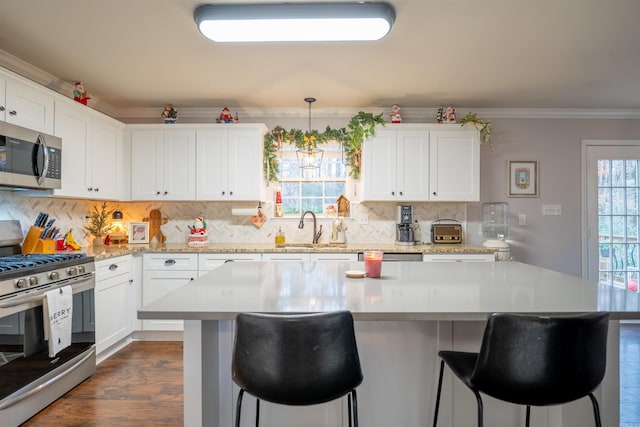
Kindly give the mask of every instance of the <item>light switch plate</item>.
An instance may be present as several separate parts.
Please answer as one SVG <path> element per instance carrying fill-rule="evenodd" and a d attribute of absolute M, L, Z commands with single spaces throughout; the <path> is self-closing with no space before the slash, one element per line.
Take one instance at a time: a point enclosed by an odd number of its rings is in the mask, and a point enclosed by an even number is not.
<path fill-rule="evenodd" d="M 550 215 L 557 216 L 562 214 L 562 210 L 561 205 L 557 204 L 553 204 L 555 205 L 542 205 L 542 215 Z"/>
<path fill-rule="evenodd" d="M 526 226 L 526 214 L 518 214 L 518 225 L 521 226 Z"/>

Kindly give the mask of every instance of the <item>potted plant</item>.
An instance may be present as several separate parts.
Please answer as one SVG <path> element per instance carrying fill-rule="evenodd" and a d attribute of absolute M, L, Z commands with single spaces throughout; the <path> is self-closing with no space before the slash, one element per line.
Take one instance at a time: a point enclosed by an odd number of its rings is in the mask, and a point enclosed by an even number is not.
<path fill-rule="evenodd" d="M 480 131 L 480 137 L 481 143 L 487 144 L 493 151 L 493 144 L 492 137 L 493 131 L 491 122 L 485 121 L 477 117 L 477 113 L 468 112 L 464 117 L 459 120 L 462 126 L 468 124 L 473 126 Z"/>
<path fill-rule="evenodd" d="M 89 220 L 89 224 L 83 228 L 94 236 L 93 246 L 100 246 L 104 244 L 104 239 L 112 227 L 110 220 L 113 210 L 108 210 L 106 202 L 103 202 L 99 210 L 97 206 L 94 206 L 93 210 L 88 218 Z"/>

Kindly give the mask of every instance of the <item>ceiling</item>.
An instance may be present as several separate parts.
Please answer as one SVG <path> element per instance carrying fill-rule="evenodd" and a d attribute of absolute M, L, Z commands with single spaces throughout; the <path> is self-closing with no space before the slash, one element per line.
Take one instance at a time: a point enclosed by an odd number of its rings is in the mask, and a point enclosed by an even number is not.
<path fill-rule="evenodd" d="M 444 104 L 468 108 L 533 108 L 640 109 L 640 1 L 632 0 L 389 0 L 398 15 L 390 34 L 378 42 L 316 43 L 216 44 L 200 35 L 192 18 L 198 0 L 0 0 L 0 49 L 66 82 L 81 80 L 92 95 L 116 108 L 159 108 L 171 102 L 179 109 L 227 106 L 231 108 L 305 108 L 304 97 L 319 98 L 313 108 L 360 108 L 389 107 L 395 103 L 404 108 L 434 108 Z"/>

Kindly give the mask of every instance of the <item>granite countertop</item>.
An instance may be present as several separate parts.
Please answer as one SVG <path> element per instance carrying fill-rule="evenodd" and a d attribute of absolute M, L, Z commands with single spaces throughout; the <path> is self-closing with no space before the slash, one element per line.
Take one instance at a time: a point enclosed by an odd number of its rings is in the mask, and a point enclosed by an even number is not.
<path fill-rule="evenodd" d="M 282 246 L 277 246 L 273 243 L 212 243 L 202 246 L 188 246 L 187 244 L 169 243 L 167 244 L 137 244 L 129 245 L 125 244 L 104 246 L 98 249 L 91 247 L 81 249 L 90 256 L 94 256 L 96 260 L 104 259 L 128 254 L 145 253 L 160 253 L 164 252 L 173 253 L 356 253 L 368 250 L 380 250 L 385 252 L 406 253 L 426 253 L 430 254 L 441 253 L 453 254 L 458 253 L 472 254 L 493 253 L 494 249 L 464 244 L 422 244 L 406 246 L 393 244 L 359 243 L 352 243 L 339 245 L 323 244 L 312 245 L 299 243 Z"/>

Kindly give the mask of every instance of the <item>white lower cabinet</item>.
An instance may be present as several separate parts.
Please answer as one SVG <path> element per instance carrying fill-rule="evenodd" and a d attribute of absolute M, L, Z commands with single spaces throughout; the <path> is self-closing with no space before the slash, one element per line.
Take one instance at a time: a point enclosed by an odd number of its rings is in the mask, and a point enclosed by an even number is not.
<path fill-rule="evenodd" d="M 306 262 L 310 261 L 310 253 L 262 253 L 262 261 L 277 262 L 288 262 L 290 261 L 295 262 Z"/>
<path fill-rule="evenodd" d="M 495 262 L 495 254 L 491 253 L 448 253 L 428 254 L 424 253 L 423 256 L 423 262 Z"/>
<path fill-rule="evenodd" d="M 133 284 L 132 267 L 132 255 L 127 255 L 103 260 L 96 262 L 95 310 L 96 322 L 95 330 L 96 336 L 96 352 L 99 354 L 113 345 L 130 335 L 134 330 L 136 310 L 135 303 L 135 289 Z"/>
<path fill-rule="evenodd" d="M 207 253 L 198 255 L 198 269 L 199 277 L 209 272 L 228 262 L 250 262 L 255 261 L 259 262 L 263 259 L 261 253 Z"/>
<path fill-rule="evenodd" d="M 312 262 L 334 261 L 343 262 L 357 262 L 358 258 L 357 253 L 311 253 L 309 259 Z"/>
<path fill-rule="evenodd" d="M 198 278 L 198 255 L 186 253 L 148 253 L 143 255 L 143 273 L 142 304 L 146 305 Z M 143 331 L 183 331 L 183 320 L 161 320 L 147 319 L 142 322 Z"/>

